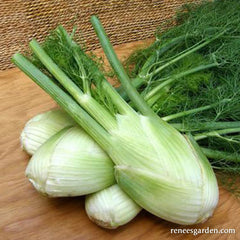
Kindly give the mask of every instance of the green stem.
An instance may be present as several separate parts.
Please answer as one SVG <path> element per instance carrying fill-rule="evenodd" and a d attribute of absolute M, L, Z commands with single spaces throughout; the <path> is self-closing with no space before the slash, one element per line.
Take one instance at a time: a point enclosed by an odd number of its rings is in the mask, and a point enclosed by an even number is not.
<path fill-rule="evenodd" d="M 117 57 L 109 40 L 102 25 L 96 16 L 92 16 L 91 19 L 92 24 L 101 44 L 105 54 L 107 57 L 109 62 L 116 73 L 126 92 L 138 110 L 143 114 L 149 116 L 155 116 L 155 114 L 152 110 L 147 104 L 137 91 L 132 85 L 129 78 L 122 65 Z"/>
<path fill-rule="evenodd" d="M 75 59 L 77 63 L 78 67 L 82 74 L 81 77 L 83 84 L 83 91 L 89 95 L 91 95 L 91 91 L 90 88 L 89 83 L 85 69 L 83 66 L 82 60 L 77 53 L 77 50 L 75 49 L 73 50 Z"/>
<path fill-rule="evenodd" d="M 194 136 L 195 140 L 200 140 L 210 137 L 219 137 L 219 136 L 231 133 L 235 133 L 240 132 L 240 128 L 231 128 L 227 129 L 217 130 L 214 131 L 206 132 L 199 134 L 198 134 Z"/>
<path fill-rule="evenodd" d="M 158 58 L 164 54 L 171 48 L 175 46 L 186 38 L 186 36 L 184 35 L 182 36 L 181 36 L 174 38 L 167 42 L 163 45 L 162 45 L 160 49 L 156 49 L 155 52 L 155 54 L 153 54 L 147 59 L 140 72 L 138 75 L 141 78 L 146 82 L 147 78 L 147 75 L 149 67 L 153 64 L 157 56 Z"/>
<path fill-rule="evenodd" d="M 158 85 L 149 92 L 144 96 L 144 100 L 147 101 L 150 106 L 151 106 L 159 99 L 161 95 L 155 95 L 158 93 L 164 88 L 176 80 L 175 78 L 171 78 Z"/>
<path fill-rule="evenodd" d="M 203 111 L 207 110 L 214 107 L 215 106 L 217 105 L 215 104 L 211 104 L 213 105 L 209 105 L 197 108 L 184 111 L 176 113 L 176 114 L 169 115 L 165 117 L 162 117 L 163 120 L 168 121 L 178 118 L 186 116 L 192 114 Z"/>
<path fill-rule="evenodd" d="M 142 69 L 136 78 L 132 79 L 132 83 L 135 88 L 138 89 L 144 84 L 145 84 L 148 82 L 146 78 L 146 70 L 148 69 L 149 65 L 153 64 L 157 54 L 157 57 L 159 57 L 163 55 L 165 53 L 171 48 L 182 41 L 184 38 L 185 40 L 185 36 L 182 36 L 172 39 L 163 45 L 162 45 L 160 49 L 154 49 L 154 54 L 151 54 L 146 61 L 143 66 Z M 128 97 L 123 87 L 121 86 L 117 88 L 118 93 L 126 100 L 128 100 Z M 152 45 L 156 44 L 157 41 L 154 41 L 156 42 Z M 148 47 L 151 48 L 152 48 L 152 46 Z"/>
<path fill-rule="evenodd" d="M 152 72 L 148 74 L 148 78 L 150 78 L 154 75 L 159 73 L 160 72 L 164 69 L 172 64 L 173 64 L 185 57 L 191 54 L 204 47 L 210 43 L 218 38 L 226 32 L 224 31 L 220 33 L 200 44 L 196 44 L 198 45 L 189 49 L 191 50 L 186 51 L 178 56 L 171 60 L 165 64 L 156 69 Z"/>
<path fill-rule="evenodd" d="M 195 131 L 210 130 L 216 130 L 234 128 L 240 128 L 240 121 L 235 121 L 233 122 L 208 122 L 195 124 L 177 123 L 171 123 L 172 126 L 182 132 L 190 131 L 191 132 Z"/>
<path fill-rule="evenodd" d="M 158 80 L 159 81 L 164 81 L 164 82 L 160 84 L 155 87 L 149 92 L 146 95 L 144 99 L 147 101 L 149 101 L 155 95 L 161 91 L 161 89 L 168 85 L 174 81 L 178 79 L 189 75 L 194 73 L 208 69 L 214 67 L 218 66 L 218 63 L 210 63 L 212 64 L 202 65 L 198 66 L 189 70 L 176 74 L 172 76 L 170 76 L 166 78 Z M 154 102 L 151 101 L 151 104 L 153 104 L 159 99 L 157 98 L 156 97 Z"/>
<path fill-rule="evenodd" d="M 104 128 L 100 125 L 86 112 L 74 101 L 72 97 L 65 92 L 51 80 L 48 76 L 43 73 L 34 65 L 30 61 L 20 54 L 16 53 L 12 59 L 13 63 L 20 69 L 36 83 L 45 91 L 69 114 L 88 134 L 105 150 L 107 150 L 111 146 L 110 137 Z"/>
<path fill-rule="evenodd" d="M 73 97 L 76 101 L 100 123 L 104 128 L 108 130 L 112 129 L 116 127 L 116 121 L 114 118 L 108 111 L 89 95 L 83 93 L 73 81 L 60 69 L 35 40 L 30 41 L 30 46 L 32 50 L 36 55 L 39 59 L 49 71 Z"/>
<path fill-rule="evenodd" d="M 168 121 L 178 118 L 186 116 L 192 114 L 204 111 L 212 108 L 216 106 L 220 103 L 228 102 L 229 100 L 224 99 L 218 103 L 216 103 L 204 106 L 197 108 L 184 111 L 176 113 L 176 114 L 169 115 L 161 118 L 164 119 L 162 120 Z"/>
<path fill-rule="evenodd" d="M 144 84 L 148 82 L 144 80 L 146 79 L 140 78 L 139 76 L 131 80 L 133 86 L 137 89 L 138 89 Z M 128 96 L 124 88 L 122 87 L 124 86 L 121 86 L 116 89 L 120 96 L 127 101 L 128 100 L 129 100 Z"/>
<path fill-rule="evenodd" d="M 97 102 L 96 101 L 94 98 L 87 94 L 85 94 L 81 97 L 81 101 L 78 102 L 91 116 L 107 130 L 117 129 L 117 123 L 115 118 L 102 106 Z"/>
<path fill-rule="evenodd" d="M 240 154 L 227 152 L 215 150 L 207 148 L 205 148 L 201 147 L 201 149 L 206 156 L 211 159 L 222 160 L 232 162 L 240 162 Z"/>
<path fill-rule="evenodd" d="M 123 114 L 136 114 L 136 113 L 127 103 L 123 98 L 122 99 L 118 93 L 107 80 L 103 80 L 102 82 L 102 86 L 104 90 L 104 92 L 108 94 L 108 95 L 112 100 L 112 101 L 115 105 L 120 113 Z"/>
<path fill-rule="evenodd" d="M 190 75 L 197 72 L 205 70 L 211 68 L 219 66 L 219 63 L 215 62 L 212 63 L 204 65 L 200 65 L 191 69 L 187 70 L 186 71 L 175 74 L 174 75 L 162 78 L 159 79 L 154 81 L 155 82 L 162 82 L 164 81 L 172 78 L 177 79 Z"/>
<path fill-rule="evenodd" d="M 64 87 L 69 93 L 70 91 L 72 95 L 78 100 L 80 96 L 82 96 L 84 93 L 80 90 L 76 84 L 72 82 L 69 78 L 54 62 L 47 54 L 38 43 L 36 40 L 32 40 L 29 44 L 32 50 L 43 64 L 49 71 Z"/>

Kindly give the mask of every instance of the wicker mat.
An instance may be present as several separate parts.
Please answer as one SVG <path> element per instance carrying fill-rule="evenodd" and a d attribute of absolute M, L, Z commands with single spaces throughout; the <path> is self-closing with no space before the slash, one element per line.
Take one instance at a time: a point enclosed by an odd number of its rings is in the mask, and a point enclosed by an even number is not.
<path fill-rule="evenodd" d="M 55 28 L 57 25 L 62 24 L 70 32 L 75 24 L 79 30 L 77 34 L 82 36 L 86 43 L 87 49 L 95 49 L 99 47 L 99 44 L 94 33 L 89 20 L 92 14 L 97 14 L 102 22 L 111 40 L 114 45 L 153 37 L 156 27 L 166 20 L 173 16 L 177 8 L 186 2 L 198 2 L 193 0 L 186 1 L 182 0 L 111 0 L 107 1 L 101 0 L 94 0 L 90 1 L 84 0 L 72 0 L 68 1 L 60 0 L 1 0 L 0 9 L 0 30 L 1 34 L 0 43 L 0 70 L 7 69 L 13 67 L 10 60 L 13 53 L 26 50 L 29 41 L 34 38 L 40 41 L 46 36 L 48 32 Z"/>

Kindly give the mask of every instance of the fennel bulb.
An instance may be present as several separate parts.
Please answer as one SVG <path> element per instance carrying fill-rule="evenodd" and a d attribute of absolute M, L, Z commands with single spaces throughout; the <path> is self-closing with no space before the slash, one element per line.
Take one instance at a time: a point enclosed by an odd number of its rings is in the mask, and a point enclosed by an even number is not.
<path fill-rule="evenodd" d="M 141 209 L 133 200 L 129 198 L 127 194 L 121 190 L 117 184 L 109 187 L 105 189 L 87 196 L 85 202 L 85 207 L 88 217 L 94 222 L 98 225 L 105 228 L 114 229 L 127 223 L 133 219 L 141 210 Z"/>
<path fill-rule="evenodd" d="M 48 111 L 37 115 L 30 119 L 26 124 L 21 134 L 20 139 L 21 145 L 24 150 L 29 154 L 31 155 L 35 153 L 38 148 L 47 140 L 62 129 L 68 126 L 71 126 L 76 124 L 72 118 L 63 111 L 59 109 L 53 109 L 55 110 Z"/>
<path fill-rule="evenodd" d="M 110 186 L 115 182 L 114 178 L 113 163 L 105 153 L 83 130 L 78 127 L 68 127 L 53 136 L 42 145 L 35 153 L 32 157 L 26 169 L 26 175 L 35 188 L 42 194 L 52 197 L 56 197 L 79 196 L 95 192 Z"/>

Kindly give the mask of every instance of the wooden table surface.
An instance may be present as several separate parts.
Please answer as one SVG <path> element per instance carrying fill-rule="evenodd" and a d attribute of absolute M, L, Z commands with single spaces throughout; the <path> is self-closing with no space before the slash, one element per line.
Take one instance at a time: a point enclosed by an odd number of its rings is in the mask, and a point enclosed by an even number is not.
<path fill-rule="evenodd" d="M 29 159 L 29 156 L 20 149 L 19 136 L 27 120 L 39 113 L 55 107 L 56 105 L 52 99 L 36 85 L 17 69 L 12 69 L 6 71 L 0 72 L 0 109 L 1 113 L 0 118 L 0 194 L 0 240 L 7 240 L 96 240 L 108 240 L 112 239 L 117 240 L 134 240 L 187 239 L 220 239 L 224 240 L 231 239 L 240 239 L 240 204 L 238 200 L 224 189 L 220 189 L 220 200 L 213 217 L 203 224 L 192 226 L 191 229 L 235 229 L 236 234 L 198 234 L 196 237 L 191 234 L 171 234 L 171 229 L 184 228 L 184 227 L 170 223 L 153 216 L 147 212 L 143 211 L 130 223 L 115 230 L 106 230 L 99 227 L 92 223 L 88 218 L 84 210 L 84 197 L 70 198 L 49 199 L 39 195 L 25 177 L 24 172 Z M 128 55 L 130 51 L 141 43 L 134 44 L 130 43 L 116 47 L 117 52 L 122 59 Z"/>

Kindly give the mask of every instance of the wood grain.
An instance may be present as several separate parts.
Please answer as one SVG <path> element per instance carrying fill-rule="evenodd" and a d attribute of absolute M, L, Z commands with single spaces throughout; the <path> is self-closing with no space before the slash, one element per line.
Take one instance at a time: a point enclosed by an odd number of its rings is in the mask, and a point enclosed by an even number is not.
<path fill-rule="evenodd" d="M 38 194 L 24 176 L 24 172 L 29 158 L 21 149 L 19 141 L 19 135 L 26 121 L 38 113 L 54 108 L 56 105 L 52 99 L 22 73 L 16 69 L 11 69 L 0 73 L 0 107 L 1 111 L 0 120 L 1 127 L 0 132 L 0 167 L 1 171 L 0 178 L 0 239 L 7 240 L 58 240 L 62 239 L 73 240 L 113 240 L 135 240 L 184 239 L 188 240 L 193 239 L 220 239 L 225 240 L 236 239 L 240 239 L 240 204 L 238 200 L 224 189 L 220 189 L 220 200 L 213 217 L 203 224 L 198 224 L 190 228 L 205 228 L 222 230 L 221 229 L 235 228 L 236 234 L 201 234 L 194 236 L 191 234 L 171 234 L 171 229 L 179 228 L 183 227 L 167 222 L 153 216 L 147 212 L 143 211 L 130 223 L 116 230 L 108 230 L 102 229 L 91 222 L 87 217 L 84 210 L 84 197 L 70 198 L 49 199 Z M 131 44 L 125 44 L 116 48 L 119 55 L 122 59 L 128 55 L 131 50 L 144 43 L 138 43 Z M 96 52 L 101 55 L 101 50 Z"/>

